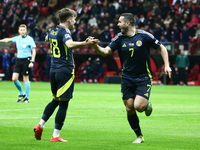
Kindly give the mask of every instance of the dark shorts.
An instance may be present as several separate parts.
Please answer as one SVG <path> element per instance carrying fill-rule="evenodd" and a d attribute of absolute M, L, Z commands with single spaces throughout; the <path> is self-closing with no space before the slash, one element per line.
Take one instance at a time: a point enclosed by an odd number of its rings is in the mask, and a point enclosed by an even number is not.
<path fill-rule="evenodd" d="M 19 73 L 19 75 L 22 71 L 23 75 L 27 76 L 25 75 L 30 75 L 31 73 L 32 68 L 29 68 L 28 66 L 30 63 L 31 57 L 27 57 L 29 58 L 17 58 L 16 61 L 13 72 L 15 73 Z"/>
<path fill-rule="evenodd" d="M 70 100 L 73 96 L 74 84 L 74 75 L 72 74 L 63 73 L 57 72 L 58 73 L 52 72 L 50 74 L 50 79 L 51 89 L 53 96 L 65 98 L 70 98 Z"/>
<path fill-rule="evenodd" d="M 122 98 L 123 100 L 126 99 L 133 97 L 135 97 L 137 95 L 141 96 L 147 99 L 148 101 L 150 97 L 151 85 L 152 87 L 151 80 L 148 79 L 143 81 L 138 81 L 133 82 L 127 79 L 124 79 L 123 77 L 121 84 L 121 88 Z"/>

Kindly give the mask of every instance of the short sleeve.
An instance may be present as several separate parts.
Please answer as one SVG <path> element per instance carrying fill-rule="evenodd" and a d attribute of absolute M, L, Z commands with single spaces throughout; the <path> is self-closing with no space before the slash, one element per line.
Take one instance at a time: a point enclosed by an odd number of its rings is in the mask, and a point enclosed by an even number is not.
<path fill-rule="evenodd" d="M 18 37 L 19 36 L 14 36 L 16 37 L 12 37 L 12 42 L 16 42 Z"/>
<path fill-rule="evenodd" d="M 32 37 L 31 40 L 32 41 L 31 44 L 31 49 L 36 48 L 36 45 Z"/>
<path fill-rule="evenodd" d="M 147 36 L 148 42 L 151 48 L 158 49 L 161 44 L 152 34 L 148 33 Z"/>
<path fill-rule="evenodd" d="M 120 43 L 120 37 L 118 36 L 116 36 L 113 40 L 108 46 L 110 47 L 113 52 L 117 50 L 118 50 Z"/>
<path fill-rule="evenodd" d="M 62 32 L 62 40 L 64 44 L 67 40 L 72 39 L 71 34 L 68 30 L 68 33 L 66 29 L 65 32 Z"/>

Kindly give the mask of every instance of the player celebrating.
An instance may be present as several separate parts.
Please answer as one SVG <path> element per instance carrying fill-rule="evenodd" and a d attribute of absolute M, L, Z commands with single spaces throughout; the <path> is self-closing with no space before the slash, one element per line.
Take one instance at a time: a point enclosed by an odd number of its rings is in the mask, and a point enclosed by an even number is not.
<path fill-rule="evenodd" d="M 59 105 L 59 108 L 56 115 L 55 120 L 55 126 L 53 134 L 50 141 L 53 142 L 67 142 L 67 140 L 62 139 L 60 136 L 60 132 L 64 123 L 68 106 L 69 101 L 72 97 L 74 86 L 74 65 L 73 54 L 72 49 L 80 48 L 81 47 L 98 43 L 99 41 L 92 38 L 87 38 L 86 41 L 80 42 L 74 42 L 71 37 L 70 29 L 74 29 L 75 20 L 77 15 L 75 11 L 67 8 L 64 8 L 58 11 L 58 15 L 60 22 L 60 24 L 53 28 L 50 32 L 46 37 L 46 42 L 50 42 L 50 45 L 52 53 L 51 67 L 50 74 L 50 78 L 51 90 L 53 95 L 53 99 L 46 107 L 43 113 L 42 118 L 37 126 L 34 127 L 35 138 L 40 141 L 43 130 L 45 124 L 53 113 L 56 107 Z"/>
<path fill-rule="evenodd" d="M 19 97 L 17 101 L 15 102 L 22 102 L 27 103 L 29 102 L 30 84 L 29 80 L 29 76 L 31 73 L 31 67 L 32 69 L 34 64 L 36 53 L 36 46 L 34 41 L 33 38 L 28 35 L 26 35 L 27 33 L 27 27 L 25 24 L 21 24 L 18 31 L 20 35 L 11 38 L 7 38 L 0 40 L 0 42 L 16 42 L 17 52 L 17 58 L 15 66 L 13 71 L 12 80 L 13 80 L 15 85 L 19 91 Z M 25 87 L 26 94 L 25 95 L 20 82 L 18 79 L 21 72 L 23 72 L 23 79 Z"/>
<path fill-rule="evenodd" d="M 140 143 L 144 142 L 144 138 L 141 131 L 139 124 L 139 119 L 137 115 L 136 111 L 141 112 L 145 111 L 146 116 L 150 116 L 152 112 L 152 107 L 149 101 L 150 94 L 152 83 L 152 74 L 150 62 L 150 47 L 160 50 L 163 59 L 165 64 L 165 71 L 170 77 L 171 70 L 169 66 L 168 59 L 168 54 L 166 48 L 156 39 L 155 39 L 153 35 L 147 32 L 135 28 L 135 20 L 133 14 L 129 13 L 123 13 L 120 17 L 118 21 L 118 25 L 122 32 L 118 34 L 108 46 L 104 48 L 97 45 L 93 45 L 94 48 L 100 55 L 105 56 L 117 50 L 118 50 L 119 56 L 123 67 L 122 76 L 121 89 L 122 97 L 127 113 L 127 118 L 129 123 L 131 127 L 134 131 L 137 136 L 136 140 L 132 143 Z"/>

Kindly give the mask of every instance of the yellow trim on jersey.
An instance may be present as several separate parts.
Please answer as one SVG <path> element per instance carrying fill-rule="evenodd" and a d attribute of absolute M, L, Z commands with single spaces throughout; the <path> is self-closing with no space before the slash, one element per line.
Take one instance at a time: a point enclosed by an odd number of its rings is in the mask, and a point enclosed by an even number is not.
<path fill-rule="evenodd" d="M 68 50 L 67 52 L 68 49 L 66 45 L 64 44 L 63 43 L 66 54 L 66 60 L 68 60 Z"/>
<path fill-rule="evenodd" d="M 74 76 L 75 77 L 73 73 L 72 77 L 68 80 L 68 82 L 63 85 L 57 92 L 57 96 L 55 97 L 60 97 L 71 85 L 74 80 Z"/>
<path fill-rule="evenodd" d="M 146 64 L 147 72 L 150 78 L 151 82 L 152 82 L 153 79 L 151 73 L 149 69 L 148 63 L 146 61 Z"/>

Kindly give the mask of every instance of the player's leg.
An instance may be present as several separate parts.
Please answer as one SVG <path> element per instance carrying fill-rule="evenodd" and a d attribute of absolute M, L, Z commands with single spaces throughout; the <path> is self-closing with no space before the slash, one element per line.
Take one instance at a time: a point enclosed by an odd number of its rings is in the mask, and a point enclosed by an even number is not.
<path fill-rule="evenodd" d="M 56 80 L 57 78 L 59 82 L 57 86 L 58 87 L 56 96 L 59 97 L 59 108 L 55 118 L 55 126 L 54 130 L 53 135 L 50 141 L 53 142 L 68 142 L 60 137 L 60 132 L 63 126 L 65 119 L 68 107 L 69 100 L 73 97 L 74 81 L 74 76 L 73 74 L 59 73 L 57 74 L 56 75 Z"/>
<path fill-rule="evenodd" d="M 132 143 L 140 143 L 144 142 L 144 140 L 141 130 L 139 123 L 139 119 L 136 112 L 134 108 L 134 98 L 130 98 L 122 100 L 124 101 L 124 105 L 126 106 L 127 116 L 127 117 L 129 124 L 135 133 L 137 137 L 135 141 Z"/>
<path fill-rule="evenodd" d="M 129 80 L 126 79 L 122 79 L 121 86 L 121 91 L 123 96 L 122 97 L 124 104 L 126 108 L 127 114 L 127 118 L 129 123 L 131 127 L 134 131 L 137 137 L 136 140 L 136 142 L 134 140 L 134 143 L 141 143 L 145 141 L 144 140 L 139 123 L 139 119 L 136 112 L 134 107 L 134 103 L 135 95 L 136 85 Z M 139 138 L 139 142 L 138 140 Z"/>
<path fill-rule="evenodd" d="M 52 101 L 51 102 L 47 104 L 45 108 L 41 119 L 38 125 L 34 127 L 35 137 L 37 140 L 41 140 L 41 138 L 44 126 L 45 126 L 45 124 L 53 113 L 57 106 L 58 106 L 59 102 L 59 98 L 55 96 L 57 91 L 57 85 L 55 77 L 55 73 L 50 73 L 51 89 L 52 93 L 54 97 Z"/>
<path fill-rule="evenodd" d="M 67 140 L 63 140 L 60 136 L 60 134 L 62 127 L 63 127 L 66 116 L 67 111 L 69 102 L 70 99 L 64 98 L 58 98 L 60 99 L 59 104 L 59 108 L 56 115 L 55 120 L 55 126 L 54 130 L 53 135 L 50 141 L 53 142 L 67 142 Z"/>
<path fill-rule="evenodd" d="M 144 80 L 144 81 L 136 83 L 137 85 L 136 91 L 136 95 L 134 103 L 135 110 L 139 111 L 137 112 L 141 112 L 145 111 L 146 116 L 150 116 L 152 112 L 153 109 L 151 103 L 149 101 L 151 89 L 152 83 L 151 85 L 151 80 Z"/>

